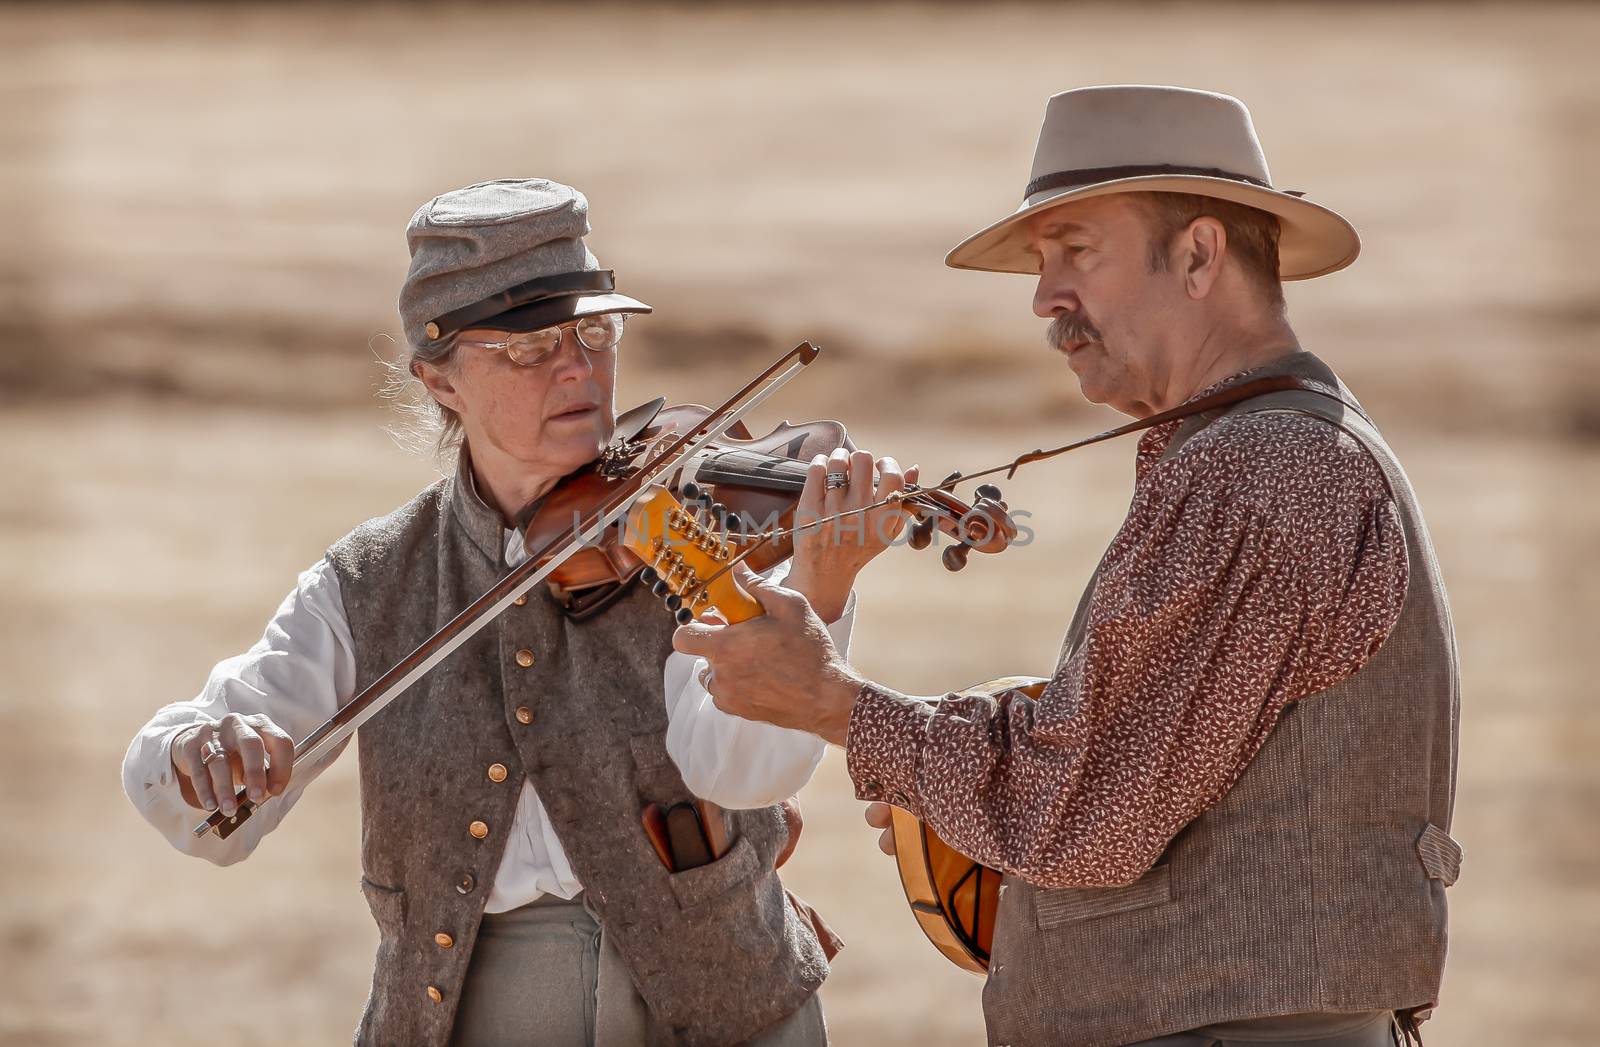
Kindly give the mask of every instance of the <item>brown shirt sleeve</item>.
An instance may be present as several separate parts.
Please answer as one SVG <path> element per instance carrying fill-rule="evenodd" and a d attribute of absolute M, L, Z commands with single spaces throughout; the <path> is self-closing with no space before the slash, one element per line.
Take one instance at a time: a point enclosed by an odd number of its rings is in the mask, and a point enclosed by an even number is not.
<path fill-rule="evenodd" d="M 1275 412 L 1226 417 L 1202 430 L 1166 462 L 1157 462 L 1177 423 L 1151 430 L 1141 441 L 1134 498 L 1127 518 L 1109 547 L 1088 607 L 1085 634 L 1036 702 L 1014 693 L 990 699 L 948 695 L 931 703 L 868 685 L 858 697 L 847 735 L 848 766 L 859 796 L 905 806 L 967 856 L 1044 886 L 1100 886 L 1132 882 L 1154 864 L 1174 834 L 1226 794 L 1289 703 L 1329 687 L 1363 666 L 1394 627 L 1406 592 L 1407 556 L 1397 510 L 1378 467 L 1358 444 L 1336 427 L 1304 415 Z"/>

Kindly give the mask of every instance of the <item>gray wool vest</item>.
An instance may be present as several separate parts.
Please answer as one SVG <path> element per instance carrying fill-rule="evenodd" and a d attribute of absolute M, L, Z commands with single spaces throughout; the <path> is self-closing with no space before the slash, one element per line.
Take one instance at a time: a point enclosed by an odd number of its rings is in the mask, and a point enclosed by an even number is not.
<path fill-rule="evenodd" d="M 1179 455 L 1184 440 L 1225 413 L 1301 411 L 1338 426 L 1360 443 L 1384 471 L 1408 542 L 1409 583 L 1397 625 L 1369 664 L 1337 685 L 1290 705 L 1237 782 L 1220 802 L 1178 833 L 1155 866 L 1137 882 L 1119 887 L 1040 889 L 1009 875 L 1004 881 L 984 1001 L 990 1044 L 1110 1047 L 1231 1020 L 1287 1014 L 1432 1007 L 1438 997 L 1446 949 L 1446 888 L 1457 878 L 1462 851 L 1448 835 L 1454 794 L 1459 706 L 1457 657 L 1449 610 L 1433 549 L 1409 483 L 1392 452 L 1330 369 L 1310 353 L 1299 353 L 1251 375 L 1291 373 L 1316 381 L 1334 397 L 1299 391 L 1267 394 L 1184 422 L 1163 456 Z M 1082 637 L 1088 591 L 1063 645 L 1063 661 Z"/>
<path fill-rule="evenodd" d="M 662 672 L 675 623 L 644 587 L 637 587 L 599 616 L 574 624 L 542 589 L 495 620 L 359 731 L 363 887 L 380 933 L 371 994 L 355 1037 L 358 1045 L 444 1045 L 449 1037 L 485 901 L 507 840 L 523 778 L 530 775 L 591 906 L 669 1042 L 711 1045 L 739 1043 L 799 1008 L 820 986 L 828 969 L 814 934 L 788 903 L 773 863 L 788 834 L 778 807 L 729 813 L 733 846 L 710 865 L 669 875 L 640 828 L 642 807 L 692 799 L 664 745 L 666 725 Z M 502 523 L 457 471 L 387 516 L 364 523 L 328 550 L 352 630 L 360 689 L 384 672 L 502 576 Z"/>

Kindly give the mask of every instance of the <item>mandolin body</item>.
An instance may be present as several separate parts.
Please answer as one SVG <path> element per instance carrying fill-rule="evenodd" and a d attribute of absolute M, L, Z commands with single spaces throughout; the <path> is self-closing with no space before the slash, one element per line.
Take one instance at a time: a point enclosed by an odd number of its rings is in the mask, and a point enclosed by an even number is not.
<path fill-rule="evenodd" d="M 901 884 L 914 917 L 929 940 L 944 956 L 959 967 L 980 975 L 987 973 L 1003 874 L 963 855 L 944 841 L 925 823 L 899 807 L 891 807 L 892 827 Z M 1005 677 L 967 689 L 960 693 L 994 695 L 1013 689 L 1037 700 L 1047 681 L 1036 677 Z"/>

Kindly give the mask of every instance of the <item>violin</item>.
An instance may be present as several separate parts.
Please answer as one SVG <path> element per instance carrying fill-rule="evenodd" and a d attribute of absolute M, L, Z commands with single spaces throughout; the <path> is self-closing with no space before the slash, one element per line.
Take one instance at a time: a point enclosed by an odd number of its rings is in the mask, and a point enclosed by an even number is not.
<path fill-rule="evenodd" d="M 295 745 L 294 768 L 320 760 L 539 583 L 553 584 L 560 595 L 639 577 L 650 566 L 649 582 L 681 619 L 721 594 L 730 608 L 742 597 L 744 612 L 760 613 L 759 605 L 735 586 L 729 569 L 735 561 L 761 553 L 780 559 L 790 554 L 775 532 L 745 533 L 743 525 L 776 508 L 780 521 L 794 512 L 810 456 L 849 444 L 842 426 L 832 422 L 780 427 L 763 439 L 752 439 L 740 420 L 813 362 L 821 350 L 805 341 L 773 363 L 713 410 L 691 405 L 664 411 L 660 400 L 620 418 L 615 440 L 598 460 L 566 480 L 534 506 L 523 526 L 529 558 L 510 571 Z M 911 545 L 929 545 L 935 528 L 962 540 L 961 548 L 999 551 L 1016 533 L 997 496 L 975 510 L 942 491 L 916 489 L 902 499 L 915 505 Z M 194 836 L 230 837 L 259 809 L 240 787 L 233 816 L 216 810 L 193 828 Z M 946 566 L 956 570 L 967 554 L 946 554 Z M 607 532 L 626 518 L 629 524 L 614 538 Z M 722 500 L 704 501 L 709 490 Z M 677 500 L 681 492 L 694 509 Z"/>
<path fill-rule="evenodd" d="M 739 559 L 760 573 L 792 556 L 796 508 L 811 459 L 839 448 L 854 449 L 843 424 L 825 419 L 796 425 L 784 421 L 766 435 L 754 438 L 741 423 L 690 458 L 676 473 L 641 496 L 620 526 L 609 528 L 597 542 L 569 556 L 548 575 L 547 586 L 562 601 L 598 587 L 627 582 L 642 574 L 682 623 L 716 598 L 692 583 Z M 703 423 L 711 410 L 698 405 L 665 406 L 663 397 L 619 416 L 613 443 L 597 461 L 569 475 L 518 519 L 529 554 L 550 548 L 555 537 L 611 497 L 658 444 Z M 953 539 L 941 556 L 947 570 L 960 571 L 973 551 L 995 554 L 1005 549 L 1018 533 L 998 487 L 979 486 L 977 503 L 969 504 L 950 492 L 908 484 L 898 502 L 909 517 L 908 544 L 919 550 L 933 544 L 935 530 Z M 737 593 L 725 587 L 718 588 L 737 604 Z"/>

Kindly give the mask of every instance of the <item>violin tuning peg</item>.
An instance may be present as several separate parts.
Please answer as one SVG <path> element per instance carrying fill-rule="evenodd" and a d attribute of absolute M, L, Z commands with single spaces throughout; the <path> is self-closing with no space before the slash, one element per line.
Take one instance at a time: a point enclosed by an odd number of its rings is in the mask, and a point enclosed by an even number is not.
<path fill-rule="evenodd" d="M 720 523 L 725 519 L 728 513 L 727 507 L 723 504 L 719 502 L 712 502 L 709 506 L 709 512 L 712 518 Z"/>
<path fill-rule="evenodd" d="M 665 580 L 658 576 L 656 580 L 651 586 L 651 592 L 658 597 L 664 597 L 669 594 L 670 588 Z"/>
<path fill-rule="evenodd" d="M 945 549 L 942 555 L 942 562 L 946 569 L 952 572 L 958 572 L 966 566 L 971 551 L 969 546 L 962 544 L 954 544 Z"/>
<path fill-rule="evenodd" d="M 703 488 L 697 483 L 693 481 L 689 481 L 683 484 L 680 494 L 685 502 L 696 502 L 701 500 L 704 494 Z"/>
<path fill-rule="evenodd" d="M 653 567 L 646 565 L 641 570 L 639 576 L 642 583 L 648 587 L 653 587 L 660 577 L 658 573 Z"/>
<path fill-rule="evenodd" d="M 992 500 L 998 502 L 1003 501 L 1003 496 L 1000 488 L 992 484 L 984 484 L 978 486 L 975 490 L 975 494 L 980 498 Z"/>
<path fill-rule="evenodd" d="M 934 527 L 934 520 L 930 517 L 923 517 L 915 520 L 909 525 L 908 543 L 911 548 L 919 550 L 927 548 L 932 542 Z"/>
<path fill-rule="evenodd" d="M 956 470 L 948 474 L 937 486 L 941 487 L 957 479 L 962 475 L 960 470 Z"/>
<path fill-rule="evenodd" d="M 726 516 L 722 521 L 725 528 L 730 534 L 744 534 L 746 530 L 745 522 L 742 514 L 738 513 L 734 513 Z"/>
<path fill-rule="evenodd" d="M 676 612 L 682 607 L 683 603 L 682 597 L 675 593 L 665 596 L 665 604 L 669 610 Z"/>
<path fill-rule="evenodd" d="M 686 607 L 681 607 L 674 611 L 675 620 L 678 624 L 683 625 L 693 622 L 694 616 L 691 610 Z"/>

